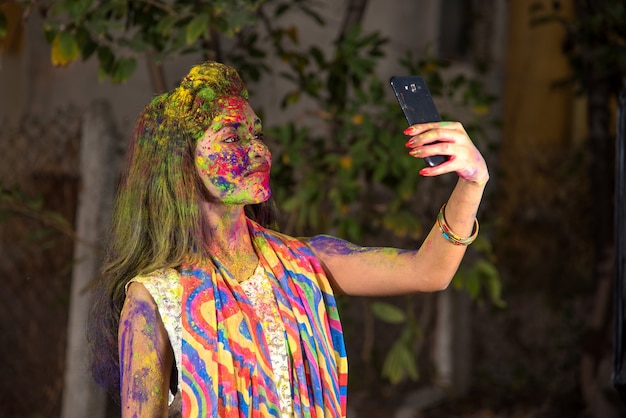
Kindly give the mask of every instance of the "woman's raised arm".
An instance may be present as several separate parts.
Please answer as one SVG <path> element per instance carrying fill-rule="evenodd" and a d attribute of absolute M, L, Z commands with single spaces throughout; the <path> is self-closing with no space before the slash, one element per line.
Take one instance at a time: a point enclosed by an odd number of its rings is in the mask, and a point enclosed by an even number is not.
<path fill-rule="evenodd" d="M 466 249 L 466 245 L 456 245 L 451 236 L 458 238 L 468 238 L 477 232 L 476 214 L 489 176 L 485 161 L 468 136 L 461 124 L 456 122 L 439 122 L 411 126 L 404 133 L 411 136 L 406 145 L 411 155 L 417 158 L 438 155 L 447 155 L 449 160 L 435 167 L 426 167 L 419 172 L 424 176 L 435 176 L 456 171 L 459 177 L 457 184 L 446 204 L 444 234 L 436 223 L 418 250 L 401 250 L 390 248 L 361 247 L 333 237 L 320 236 L 310 239 L 309 245 L 324 264 L 338 290 L 350 295 L 385 295 L 442 290 L 448 286 L 458 268 Z"/>

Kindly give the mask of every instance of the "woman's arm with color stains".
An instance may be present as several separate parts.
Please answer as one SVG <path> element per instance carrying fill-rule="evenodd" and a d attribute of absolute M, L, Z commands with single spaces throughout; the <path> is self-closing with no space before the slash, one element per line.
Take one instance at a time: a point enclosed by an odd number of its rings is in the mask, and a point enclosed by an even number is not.
<path fill-rule="evenodd" d="M 448 286 L 459 266 L 467 247 L 449 242 L 442 234 L 438 226 L 434 225 L 418 250 L 401 250 L 390 248 L 375 248 L 361 247 L 333 237 L 325 236 L 315 237 L 309 241 L 309 245 L 324 264 L 336 288 L 348 294 L 359 295 L 385 295 L 442 290 Z M 406 144 L 410 155 L 416 158 L 438 155 L 445 155 L 449 157 L 447 161 L 435 167 L 424 167 L 419 174 L 428 177 L 455 172 L 460 177 L 447 202 L 445 210 L 445 217 L 450 228 L 461 237 L 469 237 L 472 233 L 475 219 L 489 175 L 485 160 L 474 145 L 461 124 L 457 122 L 440 122 L 414 125 L 403 132 L 410 137 Z"/>
<path fill-rule="evenodd" d="M 438 227 L 434 225 L 418 250 L 410 250 L 382 247 L 362 247 L 341 239 L 323 234 L 312 238 L 306 242 L 323 264 L 335 290 L 349 295 L 368 296 L 378 296 L 395 295 L 416 292 L 429 292 L 443 290 L 448 286 L 459 266 L 467 247 L 455 245 L 444 238 Z M 446 209 L 446 215 L 450 224 L 464 232 L 459 231 L 469 237 L 479 200 L 476 196 L 482 193 L 482 187 L 470 185 L 460 178 L 459 183 L 449 199 L 448 207 L 454 208 L 454 216 L 450 216 Z M 467 196 L 475 196 L 476 201 L 472 202 Z M 475 187 L 477 191 L 464 190 Z"/>
<path fill-rule="evenodd" d="M 166 331 L 161 320 L 155 303 L 148 291 L 142 284 L 133 283 L 129 287 L 121 314 L 118 334 L 120 367 L 122 418 L 167 417 L 169 379 L 172 368 L 173 355 Z"/>

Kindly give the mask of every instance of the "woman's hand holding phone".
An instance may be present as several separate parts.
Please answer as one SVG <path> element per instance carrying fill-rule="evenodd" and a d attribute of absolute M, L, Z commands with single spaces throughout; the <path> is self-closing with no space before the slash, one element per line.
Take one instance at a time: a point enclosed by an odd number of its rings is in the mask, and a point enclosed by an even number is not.
<path fill-rule="evenodd" d="M 448 160 L 434 167 L 426 166 L 419 173 L 424 176 L 436 176 L 455 171 L 463 180 L 482 186 L 489 180 L 489 174 L 485 160 L 473 143 L 466 132 L 462 124 L 458 122 L 431 122 L 411 126 L 403 132 L 411 137 L 406 144 L 409 149 L 409 154 L 415 157 L 422 158 L 439 155 L 447 156 Z"/>
<path fill-rule="evenodd" d="M 410 126 L 403 132 L 411 137 L 405 145 L 410 149 L 409 153 L 415 157 L 423 158 L 427 166 L 419 172 L 424 176 L 435 176 L 451 172 L 457 172 L 460 177 L 472 183 L 483 185 L 488 181 L 489 175 L 486 164 L 484 159 L 472 142 L 461 123 L 457 122 L 442 122 L 440 116 L 424 79 L 418 76 L 395 76 L 390 79 L 391 86 L 406 119 Z"/>
<path fill-rule="evenodd" d="M 418 76 L 395 76 L 390 79 L 390 84 L 409 126 L 430 122 L 439 122 L 442 120 L 434 102 L 424 79 Z M 448 157 L 443 155 L 424 156 L 425 163 L 431 167 L 436 166 L 446 161 Z"/>

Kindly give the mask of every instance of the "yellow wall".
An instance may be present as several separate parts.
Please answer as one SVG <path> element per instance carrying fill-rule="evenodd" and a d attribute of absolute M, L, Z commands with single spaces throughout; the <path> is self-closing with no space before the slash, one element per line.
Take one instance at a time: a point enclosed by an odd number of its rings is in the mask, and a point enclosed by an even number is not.
<path fill-rule="evenodd" d="M 565 28 L 558 22 L 533 24 L 534 20 L 555 14 L 569 21 L 574 19 L 573 0 L 559 1 L 560 9 L 554 10 L 552 1 L 510 0 L 509 5 L 509 21 L 503 99 L 503 134 L 500 153 L 498 184 L 498 206 L 499 226 L 496 245 L 499 259 L 514 260 L 513 282 L 535 286 L 550 282 L 558 284 L 554 276 L 564 277 L 582 274 L 589 252 L 582 237 L 586 237 L 589 183 L 586 156 L 586 111 L 583 99 L 576 97 L 573 85 L 565 83 L 571 76 L 571 68 L 563 47 L 566 35 Z"/>
<path fill-rule="evenodd" d="M 8 25 L 6 38 L 0 40 L 0 54 L 8 53 L 13 54 L 17 53 L 21 49 L 23 34 L 23 27 L 21 17 L 22 10 L 18 4 L 11 2 L 6 3 L 0 4 L 0 9 L 6 16 Z"/>
<path fill-rule="evenodd" d="M 570 120 L 572 113 L 573 100 L 572 89 L 568 87 L 555 87 L 555 84 L 565 80 L 570 76 L 570 67 L 563 50 L 563 44 L 565 37 L 565 29 L 560 23 L 554 22 L 532 25 L 533 20 L 550 15 L 555 12 L 552 5 L 554 1 L 542 1 L 514 0 L 509 2 L 509 35 L 507 52 L 504 112 L 504 134 L 506 149 L 533 149 L 544 146 L 566 146 L 570 138 Z M 574 16 L 571 1 L 559 1 L 561 5 L 558 15 L 570 19 Z"/>

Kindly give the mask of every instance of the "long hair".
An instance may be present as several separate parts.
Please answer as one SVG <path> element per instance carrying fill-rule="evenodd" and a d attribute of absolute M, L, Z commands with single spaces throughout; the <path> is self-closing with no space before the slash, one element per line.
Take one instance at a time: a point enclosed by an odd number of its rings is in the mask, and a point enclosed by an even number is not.
<path fill-rule="evenodd" d="M 199 202 L 207 192 L 195 169 L 195 154 L 196 142 L 210 126 L 213 119 L 221 110 L 217 98 L 231 96 L 249 97 L 243 82 L 234 69 L 216 62 L 208 62 L 192 68 L 177 88 L 153 99 L 139 116 L 130 140 L 113 211 L 106 252 L 101 276 L 93 289 L 94 302 L 89 321 L 88 334 L 92 355 L 92 370 L 95 380 L 117 397 L 120 384 L 118 349 L 118 330 L 120 314 L 125 298 L 125 287 L 133 277 L 166 267 L 177 268 L 185 261 L 208 256 L 204 219 L 200 214 Z M 246 207 L 246 215 L 266 226 L 274 223 L 273 208 L 271 201 Z"/>

